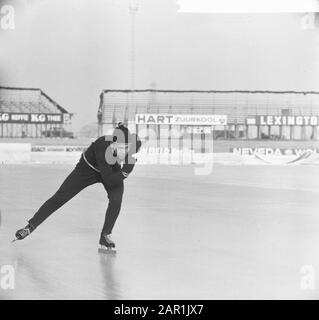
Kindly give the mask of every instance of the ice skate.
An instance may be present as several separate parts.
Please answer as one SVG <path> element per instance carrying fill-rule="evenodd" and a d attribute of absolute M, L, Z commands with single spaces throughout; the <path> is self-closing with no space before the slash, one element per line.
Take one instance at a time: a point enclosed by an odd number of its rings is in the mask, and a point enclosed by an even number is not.
<path fill-rule="evenodd" d="M 101 235 L 99 242 L 100 246 L 100 247 L 98 250 L 99 253 L 116 253 L 115 247 L 115 243 L 113 241 L 110 237 L 110 235 Z"/>
<path fill-rule="evenodd" d="M 31 234 L 34 230 L 35 229 L 32 225 L 28 224 L 27 226 L 23 228 L 18 230 L 15 235 L 16 238 L 11 242 L 13 242 L 17 240 L 21 240 L 25 238 Z"/>

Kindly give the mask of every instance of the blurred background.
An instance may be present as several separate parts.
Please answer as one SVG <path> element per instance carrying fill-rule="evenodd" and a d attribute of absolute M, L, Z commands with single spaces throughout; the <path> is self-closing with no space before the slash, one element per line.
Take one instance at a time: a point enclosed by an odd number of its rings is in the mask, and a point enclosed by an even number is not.
<path fill-rule="evenodd" d="M 202 90 L 280 90 L 319 91 L 319 44 L 318 17 L 315 13 L 299 12 L 294 6 L 296 1 L 290 2 L 291 6 L 281 6 L 278 0 L 275 13 L 265 5 L 252 6 L 252 2 L 242 1 L 243 7 L 231 1 L 223 2 L 228 5 L 221 7 L 220 2 L 160 0 L 70 0 L 66 1 L 30 0 L 0 0 L 1 6 L 8 4 L 14 6 L 14 29 L 0 29 L 0 86 L 9 87 L 40 88 L 70 113 L 74 114 L 72 130 L 78 135 L 96 124 L 96 114 L 99 103 L 99 95 L 103 89 L 135 89 Z M 314 8 L 318 3 L 304 1 L 304 8 Z M 299 1 L 299 11 L 302 6 Z"/>

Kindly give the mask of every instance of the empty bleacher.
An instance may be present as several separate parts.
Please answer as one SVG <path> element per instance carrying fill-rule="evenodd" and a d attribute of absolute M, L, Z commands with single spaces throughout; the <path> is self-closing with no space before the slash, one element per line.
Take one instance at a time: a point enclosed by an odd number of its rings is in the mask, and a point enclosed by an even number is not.
<path fill-rule="evenodd" d="M 5 113 L 12 114 L 16 113 L 21 114 L 64 114 L 68 112 L 46 94 L 41 89 L 27 88 L 0 87 L 0 115 Z M 41 123 L 31 123 L 25 122 L 21 123 L 9 121 L 10 122 L 0 121 L 0 138 L 8 137 L 12 138 L 19 137 L 41 137 L 43 130 L 51 129 L 52 126 L 57 126 L 61 128 L 62 124 Z"/>
<path fill-rule="evenodd" d="M 122 90 L 104 90 L 101 96 L 103 108 L 103 123 L 112 123 L 112 120 L 123 120 L 126 116 L 128 121 L 134 121 L 135 113 L 164 113 L 187 114 L 226 114 L 228 117 L 228 124 L 245 124 L 245 119 L 250 116 L 261 115 L 281 115 L 284 110 L 289 110 L 289 115 L 319 115 L 319 92 L 301 92 L 251 91 L 181 91 L 147 90 L 137 90 L 133 92 Z M 128 107 L 129 111 L 125 112 Z"/>
<path fill-rule="evenodd" d="M 0 112 L 8 112 L 31 113 L 62 113 L 67 111 L 56 103 L 41 90 L 39 89 L 12 88 L 11 88 L 0 87 Z"/>

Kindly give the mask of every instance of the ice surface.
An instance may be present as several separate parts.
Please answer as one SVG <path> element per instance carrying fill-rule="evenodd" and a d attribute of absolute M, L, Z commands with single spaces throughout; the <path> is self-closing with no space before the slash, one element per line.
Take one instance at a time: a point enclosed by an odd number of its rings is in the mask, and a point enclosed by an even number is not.
<path fill-rule="evenodd" d="M 122 211 L 113 231 L 112 239 L 116 242 L 117 253 L 113 255 L 98 254 L 98 242 L 108 198 L 103 187 L 98 184 L 88 187 L 56 212 L 25 240 L 11 243 L 16 230 L 22 227 L 44 201 L 54 193 L 74 166 L 63 165 L 1 165 L 0 170 L 0 203 L 1 215 L 0 238 L 0 268 L 5 265 L 13 265 L 15 272 L 15 290 L 5 290 L 0 286 L 0 299 L 222 299 L 319 298 L 319 282 L 312 291 L 301 288 L 303 266 L 312 266 L 315 271 L 319 270 L 319 179 L 319 167 L 299 166 L 215 166 L 210 176 L 195 176 L 193 166 L 138 166 L 126 182 Z M 0 272 L 0 284 L 5 275 Z"/>

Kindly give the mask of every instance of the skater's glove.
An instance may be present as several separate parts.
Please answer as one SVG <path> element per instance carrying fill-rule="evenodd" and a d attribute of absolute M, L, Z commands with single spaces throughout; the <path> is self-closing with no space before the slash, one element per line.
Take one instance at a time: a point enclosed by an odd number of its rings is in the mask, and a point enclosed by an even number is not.
<path fill-rule="evenodd" d="M 130 174 L 132 172 L 137 161 L 138 160 L 131 156 L 127 156 L 125 159 L 125 162 L 123 163 L 122 170 L 123 174 L 126 175 Z"/>
<path fill-rule="evenodd" d="M 119 172 L 113 173 L 109 176 L 107 180 L 108 184 L 110 187 L 114 187 L 120 185 L 124 179 L 125 178 L 120 170 Z"/>
<path fill-rule="evenodd" d="M 126 179 L 133 170 L 136 162 L 138 160 L 134 157 L 132 155 L 137 153 L 140 149 L 142 144 L 140 139 L 139 138 L 136 134 L 132 134 L 134 142 L 133 147 L 125 158 L 124 162 L 122 166 L 122 170 L 118 172 L 112 174 L 108 176 L 107 180 L 108 186 L 109 184 L 111 188 L 112 187 L 116 186 L 122 183 L 124 179 Z"/>
<path fill-rule="evenodd" d="M 124 171 L 122 171 L 122 174 L 125 180 L 129 175 L 130 174 Z"/>

